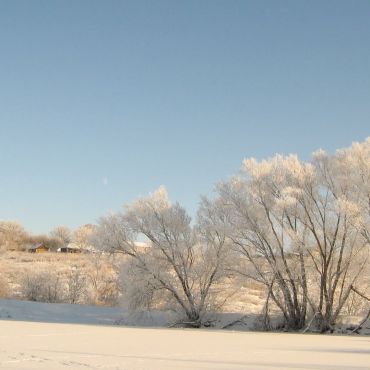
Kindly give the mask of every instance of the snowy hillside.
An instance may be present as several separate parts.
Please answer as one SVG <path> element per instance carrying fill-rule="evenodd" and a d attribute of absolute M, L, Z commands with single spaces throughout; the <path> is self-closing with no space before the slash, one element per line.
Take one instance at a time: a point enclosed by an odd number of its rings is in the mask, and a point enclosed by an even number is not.
<path fill-rule="evenodd" d="M 1 299 L 0 302 L 0 318 L 3 319 L 44 322 L 67 323 L 100 324 L 112 324 L 122 318 L 123 313 L 122 309 L 114 308 L 100 307 L 80 305 L 58 304 L 33 302 Z"/>
<path fill-rule="evenodd" d="M 78 324 L 107 325 L 135 326 L 140 327 L 168 327 L 177 320 L 169 313 L 156 311 L 146 312 L 131 313 L 120 307 L 111 307 L 80 305 L 48 303 L 33 302 L 16 300 L 0 299 L 0 320 L 28 321 L 33 322 L 59 323 Z M 244 316 L 239 313 L 221 313 L 213 315 L 213 324 L 216 329 L 226 328 L 230 330 L 247 331 L 256 330 L 256 322 L 259 316 L 253 315 Z M 353 327 L 361 321 L 362 317 L 352 317 L 348 316 L 341 319 L 337 329 L 337 333 L 347 334 L 351 331 L 347 329 Z M 370 335 L 370 318 L 362 327 L 359 334 L 366 335 Z"/>
<path fill-rule="evenodd" d="M 60 304 L 32 302 L 26 301 L 0 299 L 0 319 L 5 320 L 28 321 L 41 322 L 58 323 L 110 325 L 114 325 L 119 324 L 133 326 L 163 326 L 167 323 L 165 315 L 157 312 L 137 314 L 132 314 L 121 308 L 82 305 Z"/>

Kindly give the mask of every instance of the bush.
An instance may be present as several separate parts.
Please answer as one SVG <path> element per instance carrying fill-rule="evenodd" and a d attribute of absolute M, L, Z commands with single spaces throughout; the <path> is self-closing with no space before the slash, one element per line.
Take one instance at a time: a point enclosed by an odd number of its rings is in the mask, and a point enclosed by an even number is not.
<path fill-rule="evenodd" d="M 0 297 L 3 298 L 8 297 L 9 293 L 9 285 L 7 281 L 4 277 L 0 276 Z"/>
<path fill-rule="evenodd" d="M 61 283 L 61 280 L 58 274 L 52 271 L 39 271 L 37 272 L 27 271 L 22 278 L 20 286 L 21 294 L 22 298 L 32 301 L 52 303 L 55 303 L 63 301 L 63 287 Z"/>
<path fill-rule="evenodd" d="M 84 299 L 86 295 L 87 291 L 87 283 L 85 274 L 75 266 L 74 266 L 71 271 L 68 277 L 66 289 L 66 299 L 67 303 L 74 304 L 84 303 Z"/>

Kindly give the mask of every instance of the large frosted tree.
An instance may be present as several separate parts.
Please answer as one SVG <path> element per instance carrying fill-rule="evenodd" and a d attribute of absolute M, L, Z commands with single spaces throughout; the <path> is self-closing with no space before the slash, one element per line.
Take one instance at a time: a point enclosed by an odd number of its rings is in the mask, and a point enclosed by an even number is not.
<path fill-rule="evenodd" d="M 307 181 L 312 175 L 313 171 L 310 166 L 301 164 L 295 156 L 284 157 L 277 156 L 270 160 L 258 162 L 253 159 L 244 161 L 242 173 L 238 176 L 218 186 L 219 200 L 224 206 L 224 211 L 228 216 L 228 236 L 232 242 L 235 250 L 240 256 L 239 264 L 234 265 L 233 270 L 249 279 L 253 279 L 265 286 L 268 298 L 273 300 L 283 314 L 287 326 L 291 329 L 300 329 L 305 323 L 306 313 L 308 304 L 306 266 L 305 258 L 306 250 L 299 237 L 306 232 L 299 223 L 294 197 L 297 191 L 298 184 Z"/>
<path fill-rule="evenodd" d="M 248 263 L 237 268 L 237 272 L 262 283 L 266 286 L 268 297 L 274 301 L 283 314 L 287 328 L 298 329 L 304 326 L 308 309 L 316 316 L 317 325 L 321 331 L 331 330 L 358 279 L 366 266 L 369 250 L 369 217 L 370 139 L 362 143 L 355 143 L 349 148 L 337 151 L 335 155 L 329 155 L 322 151 L 315 152 L 311 163 L 301 162 L 295 155 L 285 157 L 278 155 L 271 159 L 259 162 L 253 159 L 244 161 L 241 174 L 218 186 L 219 198 L 228 214 L 228 235 L 236 250 Z"/>
<path fill-rule="evenodd" d="M 214 289 L 223 276 L 226 250 L 224 231 L 216 228 L 210 219 L 214 214 L 205 202 L 199 212 L 199 221 L 196 226 L 192 226 L 190 218 L 182 207 L 177 203 L 173 204 L 168 200 L 166 190 L 162 187 L 149 196 L 138 200 L 126 208 L 124 212 L 106 217 L 100 220 L 95 239 L 95 244 L 106 250 L 123 253 L 129 257 L 124 272 L 125 285 L 130 304 L 135 308 L 140 308 L 152 305 L 177 312 L 180 320 L 187 325 L 197 327 L 203 325 L 207 319 L 207 313 L 214 307 L 215 301 Z M 135 242 L 143 237 L 147 240 L 146 245 Z"/>

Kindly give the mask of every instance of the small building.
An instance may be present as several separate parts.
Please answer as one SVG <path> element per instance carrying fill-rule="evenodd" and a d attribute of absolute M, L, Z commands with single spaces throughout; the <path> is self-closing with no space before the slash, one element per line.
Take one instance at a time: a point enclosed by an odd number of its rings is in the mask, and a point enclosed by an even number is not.
<path fill-rule="evenodd" d="M 72 243 L 71 243 L 66 246 L 58 248 L 57 252 L 62 253 L 82 253 L 81 249 Z"/>
<path fill-rule="evenodd" d="M 32 253 L 42 253 L 49 252 L 50 250 L 50 248 L 44 244 L 40 244 L 33 246 L 28 249 L 29 252 Z"/>

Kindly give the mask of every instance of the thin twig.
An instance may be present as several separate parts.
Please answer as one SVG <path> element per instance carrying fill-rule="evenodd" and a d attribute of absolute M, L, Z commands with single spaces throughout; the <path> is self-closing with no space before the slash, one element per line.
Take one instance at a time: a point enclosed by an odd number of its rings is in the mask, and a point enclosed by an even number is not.
<path fill-rule="evenodd" d="M 359 334 L 359 331 L 364 323 L 367 321 L 370 316 L 370 308 L 367 314 L 363 320 L 349 333 L 351 334 L 355 333 Z M 370 302 L 370 298 L 366 296 L 362 293 L 358 291 L 355 287 L 352 286 L 351 289 L 352 290 L 361 297 L 366 300 Z"/>
<path fill-rule="evenodd" d="M 236 324 L 240 323 L 241 324 L 245 324 L 245 322 L 243 320 L 249 316 L 247 315 L 243 315 L 242 317 L 238 318 L 238 319 L 231 322 L 222 327 L 222 329 L 226 329 L 231 327 L 235 325 Z"/>
<path fill-rule="evenodd" d="M 349 333 L 351 334 L 355 333 L 359 334 L 359 331 L 364 323 L 367 321 L 370 316 L 370 308 L 367 314 L 363 320 L 354 328 L 356 329 L 354 329 Z"/>
<path fill-rule="evenodd" d="M 314 320 L 319 313 L 320 315 L 320 312 L 316 312 L 313 316 L 312 318 L 305 329 L 302 332 L 302 333 L 306 333 L 310 328 Z"/>
<path fill-rule="evenodd" d="M 362 293 L 359 292 L 355 287 L 351 286 L 351 290 L 353 290 L 353 291 L 364 299 L 370 302 L 370 298 L 366 296 Z"/>

